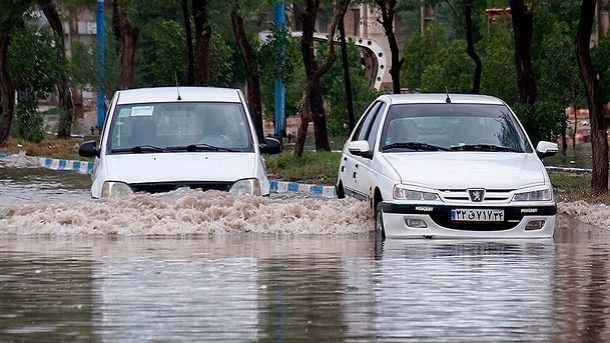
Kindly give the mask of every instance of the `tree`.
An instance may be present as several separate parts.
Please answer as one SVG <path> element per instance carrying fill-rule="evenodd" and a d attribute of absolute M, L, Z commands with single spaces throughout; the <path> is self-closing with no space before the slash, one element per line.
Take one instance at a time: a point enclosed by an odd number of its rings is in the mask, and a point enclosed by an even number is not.
<path fill-rule="evenodd" d="M 520 102 L 534 105 L 537 95 L 536 84 L 532 62 L 532 47 L 533 25 L 533 13 L 532 8 L 527 6 L 523 0 L 510 0 L 510 5 L 511 11 L 515 45 L 515 50 L 514 50 L 517 79 L 519 90 Z"/>
<path fill-rule="evenodd" d="M 128 5 L 130 0 L 116 0 L 112 2 L 113 14 L 113 23 L 116 39 L 121 43 L 120 47 L 121 53 L 121 75 L 119 89 L 127 89 L 132 88 L 134 84 L 135 70 L 136 47 L 139 39 L 139 29 L 133 26 L 128 18 L 127 11 Z"/>
<path fill-rule="evenodd" d="M 194 18 L 195 36 L 195 58 L 194 71 L 195 79 L 194 81 L 195 85 L 208 85 L 210 80 L 210 65 L 209 61 L 210 49 L 210 44 L 212 33 L 212 28 L 209 22 L 208 9 L 208 0 L 194 0 L 192 3 L 192 13 Z"/>
<path fill-rule="evenodd" d="M 401 67 L 403 60 L 400 56 L 400 52 L 398 46 L 398 44 L 394 30 L 394 24 L 397 12 L 398 0 L 374 0 L 381 12 L 381 19 L 377 20 L 382 26 L 387 37 L 390 49 L 391 59 L 391 63 L 390 74 L 392 78 L 392 86 L 394 94 L 400 94 L 401 90 L 400 77 Z"/>
<path fill-rule="evenodd" d="M 0 12 L 0 144 L 4 144 L 10 135 L 11 123 L 14 115 L 15 99 L 15 91 L 11 77 L 8 68 L 8 51 L 10 43 L 11 33 L 16 27 L 23 23 L 23 13 L 27 10 L 32 1 L 24 0 L 17 1 L 9 0 L 0 0 L 0 8 L 3 8 Z"/>
<path fill-rule="evenodd" d="M 74 110 L 74 101 L 72 96 L 73 92 L 69 85 L 69 80 L 66 68 L 58 68 L 60 75 L 56 85 L 59 98 L 59 106 L 61 110 L 57 135 L 60 138 L 65 139 L 70 138 L 72 122 L 75 115 Z M 66 54 L 63 38 L 64 36 L 63 24 L 55 5 L 51 0 L 39 0 L 39 4 L 43 12 L 56 36 L 56 47 L 59 53 L 65 58 Z M 65 63 L 60 64 L 65 66 Z"/>
<path fill-rule="evenodd" d="M 33 142 L 39 142 L 44 139 L 43 120 L 42 114 L 37 111 L 38 99 L 45 97 L 56 91 L 56 86 L 61 77 L 66 74 L 66 68 L 57 66 L 65 66 L 66 56 L 56 48 L 57 36 L 47 28 L 38 29 L 28 25 L 13 31 L 8 56 L 8 67 L 14 87 L 18 97 L 11 129 L 11 135 Z M 63 114 L 59 110 L 61 118 Z"/>
<path fill-rule="evenodd" d="M 335 31 L 337 26 L 338 18 L 344 14 L 350 2 L 349 0 L 339 0 L 335 5 L 328 32 L 327 59 L 321 64 L 318 63 L 314 51 L 314 41 L 313 36 L 315 29 L 315 24 L 320 5 L 319 0 L 307 0 L 304 11 L 298 16 L 303 26 L 303 33 L 301 39 L 301 49 L 306 75 L 306 82 L 302 93 L 301 104 L 299 111 L 301 121 L 299 126 L 295 143 L 294 154 L 297 157 L 301 157 L 303 153 L 307 131 L 310 122 L 313 121 L 316 150 L 321 150 L 330 151 L 324 105 L 320 90 L 319 83 L 320 78 L 330 69 L 336 58 L 334 47 L 334 43 Z"/>
<path fill-rule="evenodd" d="M 233 30 L 246 71 L 247 95 L 249 110 L 252 117 L 258 138 L 261 143 L 264 139 L 261 96 L 260 77 L 256 51 L 249 42 L 244 26 L 244 22 L 240 10 L 239 0 L 231 0 L 231 19 L 233 26 Z"/>
<path fill-rule="evenodd" d="M 607 133 L 604 121 L 603 97 L 602 88 L 593 65 L 590 52 L 590 39 L 593 26 L 595 20 L 596 4 L 596 0 L 582 0 L 578 27 L 575 45 L 575 49 L 587 100 L 589 112 L 592 149 L 592 175 L 591 186 L 594 193 L 599 194 L 608 192 L 608 178 L 609 174 L 608 167 L 608 153 L 609 151 Z"/>

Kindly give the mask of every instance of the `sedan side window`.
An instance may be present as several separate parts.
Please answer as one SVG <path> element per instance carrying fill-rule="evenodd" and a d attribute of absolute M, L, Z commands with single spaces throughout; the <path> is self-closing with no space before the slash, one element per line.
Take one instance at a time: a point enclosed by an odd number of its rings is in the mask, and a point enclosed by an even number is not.
<path fill-rule="evenodd" d="M 352 141 L 368 140 L 370 134 L 371 128 L 371 123 L 375 118 L 378 111 L 382 104 L 383 103 L 378 101 L 372 105 L 369 109 L 363 116 L 364 117 L 360 122 L 353 136 Z"/>

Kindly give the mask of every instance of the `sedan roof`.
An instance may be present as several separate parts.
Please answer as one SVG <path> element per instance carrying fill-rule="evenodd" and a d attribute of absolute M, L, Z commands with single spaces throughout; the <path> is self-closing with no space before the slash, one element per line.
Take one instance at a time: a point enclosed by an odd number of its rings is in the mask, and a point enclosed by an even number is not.
<path fill-rule="evenodd" d="M 161 103 L 181 101 L 190 102 L 241 102 L 238 89 L 209 87 L 154 87 L 152 88 L 143 88 L 123 90 L 117 91 L 118 100 L 117 104 L 153 103 Z"/>
<path fill-rule="evenodd" d="M 418 94 L 387 94 L 380 97 L 388 97 L 390 102 L 393 104 L 433 104 L 448 103 L 450 98 L 450 103 L 465 104 L 485 104 L 506 105 L 503 101 L 495 97 L 486 95 L 470 94 L 423 93 Z"/>

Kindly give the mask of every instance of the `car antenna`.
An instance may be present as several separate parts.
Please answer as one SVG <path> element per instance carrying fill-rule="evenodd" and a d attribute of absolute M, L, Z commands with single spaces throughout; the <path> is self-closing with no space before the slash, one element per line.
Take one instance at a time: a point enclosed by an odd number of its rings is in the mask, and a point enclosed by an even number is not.
<path fill-rule="evenodd" d="M 446 92 L 447 96 L 445 101 L 447 102 L 445 103 L 451 103 L 451 99 L 448 92 L 448 88 L 446 86 Z"/>
<path fill-rule="evenodd" d="M 177 92 L 178 95 L 177 99 L 178 101 L 182 100 L 180 94 L 178 82 L 177 75 L 175 71 L 174 75 L 175 73 L 175 77 Z"/>

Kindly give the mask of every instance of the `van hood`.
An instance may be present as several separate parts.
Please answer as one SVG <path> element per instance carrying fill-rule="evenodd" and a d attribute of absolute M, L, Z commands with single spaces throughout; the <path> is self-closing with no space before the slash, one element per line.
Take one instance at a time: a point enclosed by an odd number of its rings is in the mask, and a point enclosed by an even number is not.
<path fill-rule="evenodd" d="M 546 180 L 546 171 L 544 166 L 535 154 L 502 152 L 416 152 L 414 153 L 385 153 L 384 156 L 392 168 L 398 173 L 402 183 L 417 185 L 438 189 L 475 188 L 516 189 L 529 186 L 544 184 Z"/>
<path fill-rule="evenodd" d="M 107 172 L 108 180 L 122 181 L 128 183 L 195 181 L 232 181 L 255 177 L 256 155 L 252 153 L 196 152 L 198 153 L 183 152 L 185 153 L 155 153 L 106 155 L 105 167 Z"/>

